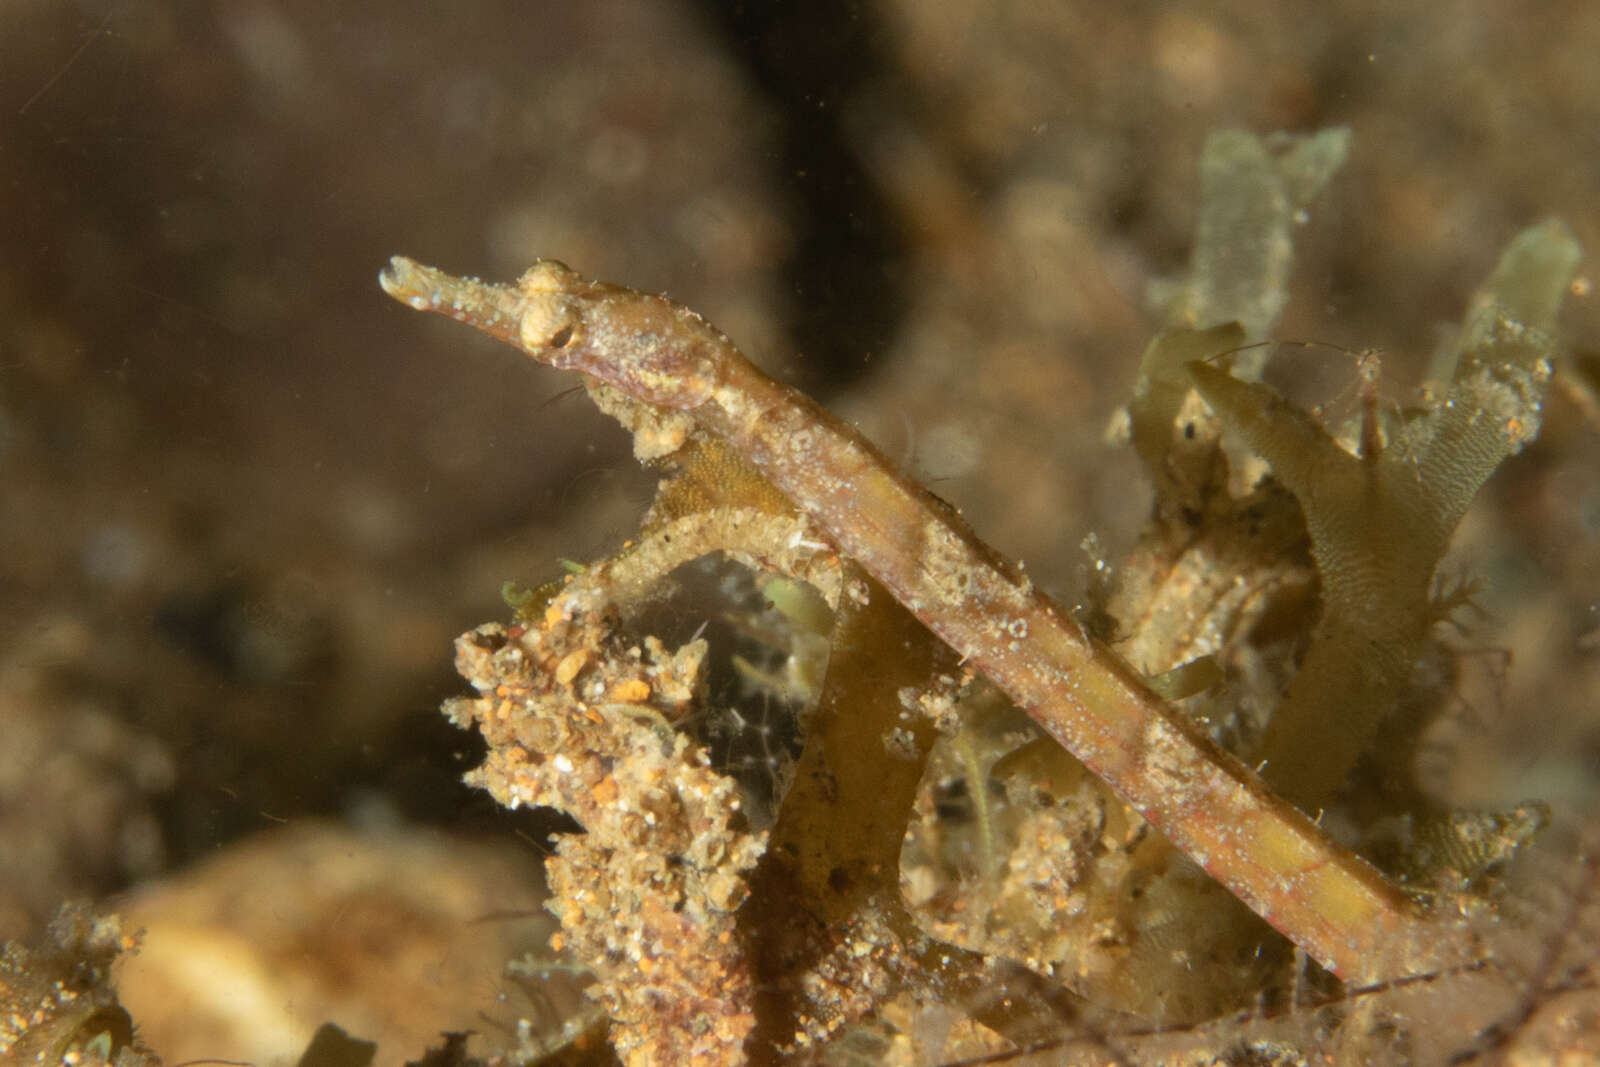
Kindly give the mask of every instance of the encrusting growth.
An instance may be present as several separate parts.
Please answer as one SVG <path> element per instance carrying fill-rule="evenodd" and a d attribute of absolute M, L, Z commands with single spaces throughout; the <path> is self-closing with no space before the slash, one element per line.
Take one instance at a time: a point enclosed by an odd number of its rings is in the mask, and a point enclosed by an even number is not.
<path fill-rule="evenodd" d="M 806 540 L 799 520 L 723 499 L 722 507 L 677 514 L 676 498 L 699 498 L 692 473 L 658 500 L 653 528 L 622 555 L 587 567 L 558 587 L 531 594 L 514 625 L 485 624 L 457 640 L 457 667 L 480 695 L 450 702 L 445 710 L 459 726 L 477 725 L 490 745 L 489 758 L 468 777 L 507 807 L 548 806 L 571 814 L 587 833 L 563 836 L 547 867 L 563 930 L 560 945 L 593 972 L 618 1052 L 630 1063 L 715 1064 L 743 1044 L 754 1026 L 755 979 L 733 916 L 748 894 L 746 876 L 766 849 L 767 834 L 749 827 L 734 779 L 711 767 L 706 751 L 677 727 L 704 702 L 708 643 L 699 637 L 670 650 L 656 637 L 629 634 L 624 617 L 647 599 L 659 577 L 705 553 L 710 546 L 761 570 L 790 574 L 837 600 L 837 565 Z"/>

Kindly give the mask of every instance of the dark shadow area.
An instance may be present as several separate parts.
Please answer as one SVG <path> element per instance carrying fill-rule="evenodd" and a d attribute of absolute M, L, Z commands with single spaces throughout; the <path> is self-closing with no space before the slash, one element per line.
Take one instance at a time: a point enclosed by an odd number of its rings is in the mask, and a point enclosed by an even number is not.
<path fill-rule="evenodd" d="M 729 56 L 739 64 L 770 111 L 779 151 L 777 191 L 787 202 L 793 245 L 780 270 L 786 289 L 795 385 L 824 397 L 847 389 L 891 343 L 910 307 L 910 243 L 892 209 L 851 144 L 846 125 L 853 107 L 865 93 L 877 97 L 903 94 L 886 53 L 885 31 L 872 7 L 854 0 L 831 0 L 801 5 L 747 3 L 736 0 L 696 0 L 694 5 L 716 30 Z"/>

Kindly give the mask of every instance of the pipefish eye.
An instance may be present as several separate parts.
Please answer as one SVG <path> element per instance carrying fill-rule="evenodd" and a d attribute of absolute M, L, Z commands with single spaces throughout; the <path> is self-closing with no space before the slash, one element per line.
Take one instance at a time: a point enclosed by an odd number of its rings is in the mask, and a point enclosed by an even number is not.
<path fill-rule="evenodd" d="M 579 310 L 574 299 L 566 293 L 535 291 L 524 296 L 521 309 L 520 342 L 527 349 L 560 349 L 569 346 L 575 338 L 579 320 Z"/>

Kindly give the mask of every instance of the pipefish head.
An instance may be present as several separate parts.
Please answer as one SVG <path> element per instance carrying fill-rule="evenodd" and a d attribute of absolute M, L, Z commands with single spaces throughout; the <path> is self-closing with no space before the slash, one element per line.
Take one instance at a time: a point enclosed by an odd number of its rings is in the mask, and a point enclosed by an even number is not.
<path fill-rule="evenodd" d="M 655 406 L 684 410 L 694 409 L 710 399 L 720 368 L 731 357 L 732 343 L 699 315 L 663 297 L 582 278 L 557 260 L 536 261 L 517 283 L 522 299 L 519 345 L 532 356 L 560 368 L 578 370 L 607 382 L 633 398 Z"/>
<path fill-rule="evenodd" d="M 537 260 L 514 285 L 498 285 L 451 275 L 397 255 L 379 278 L 386 292 L 414 309 L 444 314 L 516 346 L 535 359 L 561 369 L 576 370 L 609 383 L 634 399 L 660 407 L 691 411 L 711 398 L 724 366 L 739 358 L 727 338 L 697 314 L 663 297 L 587 280 L 556 260 Z"/>

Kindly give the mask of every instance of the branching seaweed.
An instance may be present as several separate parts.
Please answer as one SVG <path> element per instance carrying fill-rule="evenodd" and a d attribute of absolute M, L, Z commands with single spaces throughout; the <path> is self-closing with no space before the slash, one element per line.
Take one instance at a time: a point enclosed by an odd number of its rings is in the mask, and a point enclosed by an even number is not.
<path fill-rule="evenodd" d="M 1454 373 L 1441 400 L 1389 427 L 1364 432 L 1369 448 L 1354 456 L 1308 416 L 1289 405 L 1266 386 L 1239 380 L 1212 362 L 1195 361 L 1188 367 L 1203 397 L 1270 465 L 1275 476 L 1300 502 L 1321 581 L 1322 615 L 1303 660 L 1259 747 L 1267 779 L 1303 808 L 1323 806 L 1346 777 L 1399 697 L 1439 609 L 1433 598 L 1435 572 L 1458 522 L 1488 476 L 1538 431 L 1544 387 L 1550 378 L 1554 314 L 1580 259 L 1577 244 L 1564 225 L 1547 221 L 1514 240 L 1462 329 Z"/>
<path fill-rule="evenodd" d="M 1293 230 L 1302 220 L 1306 208 L 1348 157 L 1351 140 L 1349 128 L 1338 127 L 1309 136 L 1278 134 L 1263 138 L 1242 130 L 1221 130 L 1208 135 L 1200 159 L 1201 205 L 1189 276 L 1155 286 L 1151 297 L 1169 323 L 1198 329 L 1235 323 L 1251 343 L 1265 338 L 1285 307 L 1293 255 Z"/>

